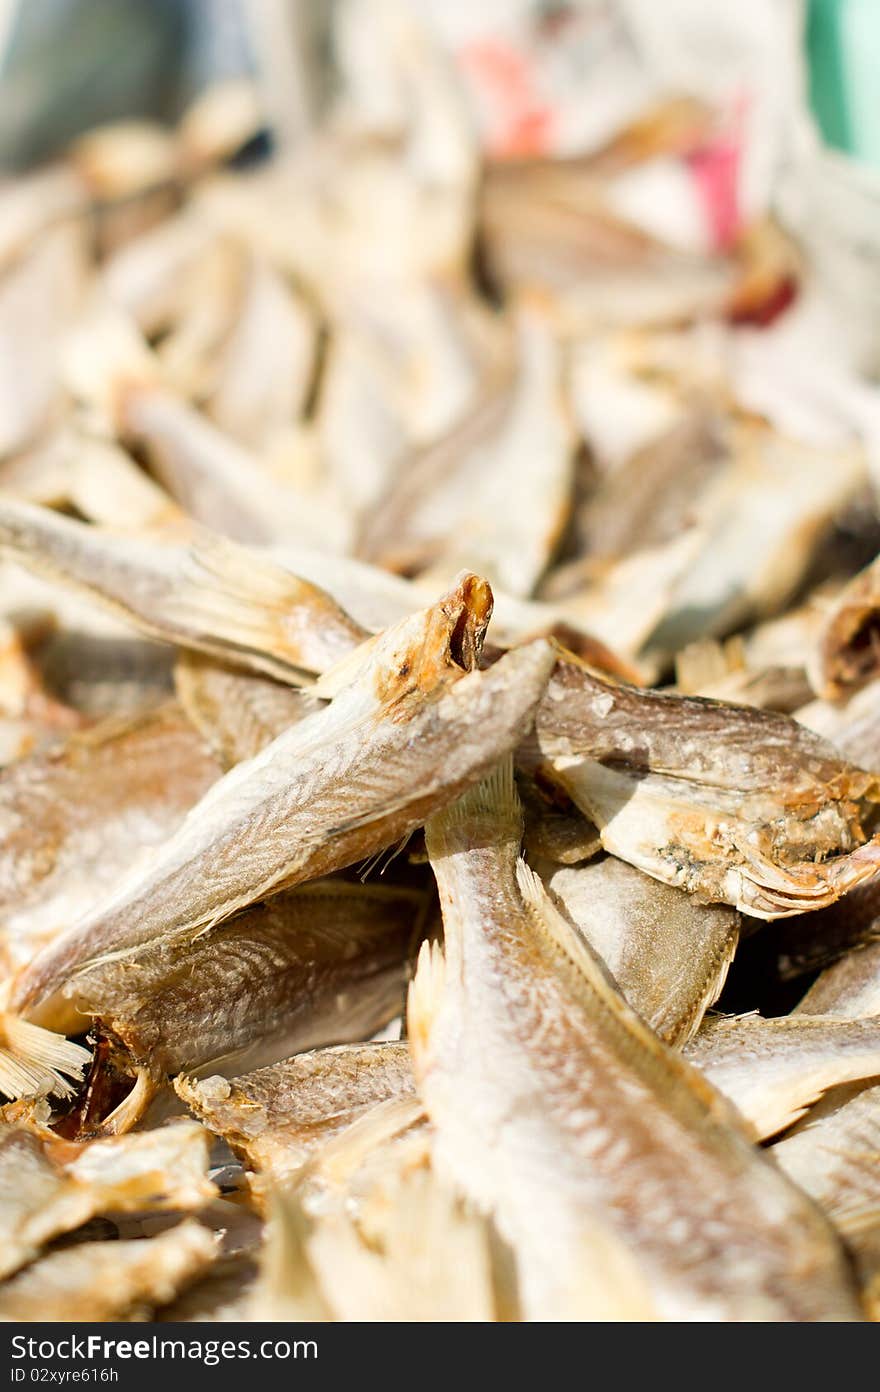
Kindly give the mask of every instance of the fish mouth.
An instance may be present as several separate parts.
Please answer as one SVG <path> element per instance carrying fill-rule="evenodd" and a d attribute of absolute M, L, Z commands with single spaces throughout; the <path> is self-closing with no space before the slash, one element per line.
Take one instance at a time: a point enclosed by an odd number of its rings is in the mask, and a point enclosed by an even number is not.
<path fill-rule="evenodd" d="M 475 670 L 479 665 L 485 634 L 493 609 L 493 595 L 488 581 L 470 572 L 463 572 L 456 580 L 454 588 L 429 610 L 418 618 L 418 627 L 407 640 L 406 647 L 398 649 L 393 662 L 379 673 L 376 690 L 380 705 L 387 711 L 395 710 L 394 719 L 405 718 L 417 702 L 445 688 L 450 681 Z"/>
<path fill-rule="evenodd" d="M 880 669 L 880 613 L 875 606 L 866 607 L 844 628 L 842 623 L 837 633 L 833 633 L 827 641 L 826 672 L 827 695 L 831 700 L 859 689 L 874 677 Z"/>
<path fill-rule="evenodd" d="M 494 599 L 489 582 L 473 573 L 465 572 L 456 579 L 456 587 L 442 607 L 452 621 L 448 636 L 446 648 L 450 663 L 466 672 L 472 671 L 477 667 L 482 650 L 485 634 L 493 611 Z"/>
<path fill-rule="evenodd" d="M 57 1108 L 52 1128 L 60 1137 L 77 1142 L 127 1133 L 141 1119 L 158 1088 L 155 1080 L 146 1069 L 138 1066 L 125 1049 L 109 1031 L 95 1027 L 88 1038 L 93 1051 L 92 1066 L 75 1099 L 66 1109 Z"/>

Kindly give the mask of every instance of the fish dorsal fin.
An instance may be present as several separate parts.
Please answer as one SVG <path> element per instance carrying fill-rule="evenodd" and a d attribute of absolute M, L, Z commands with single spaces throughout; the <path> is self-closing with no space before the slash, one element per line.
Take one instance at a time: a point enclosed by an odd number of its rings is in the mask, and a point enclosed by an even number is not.
<path fill-rule="evenodd" d="M 451 803 L 434 814 L 428 825 L 429 840 L 446 846 L 459 831 L 470 844 L 484 822 L 494 839 L 502 836 L 506 839 L 512 837 L 518 842 L 522 835 L 523 819 L 522 809 L 514 778 L 513 758 L 509 755 L 500 760 L 488 776 L 462 794 Z"/>
<path fill-rule="evenodd" d="M 686 1086 L 692 1095 L 710 1110 L 716 1120 L 734 1128 L 752 1140 L 751 1131 L 733 1106 L 694 1068 L 662 1042 L 654 1031 L 628 1003 L 599 957 L 554 904 L 543 884 L 523 859 L 517 862 L 517 882 L 531 920 L 537 930 L 547 937 L 568 960 L 575 971 L 580 974 L 584 986 L 611 1014 L 619 1025 L 642 1050 Z"/>

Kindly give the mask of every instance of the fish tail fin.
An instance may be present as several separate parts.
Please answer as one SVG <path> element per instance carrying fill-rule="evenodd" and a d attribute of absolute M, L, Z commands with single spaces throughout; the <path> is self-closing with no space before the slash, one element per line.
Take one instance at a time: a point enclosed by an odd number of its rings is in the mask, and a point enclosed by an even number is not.
<path fill-rule="evenodd" d="M 440 943 L 425 940 L 420 948 L 416 971 L 409 988 L 407 1000 L 407 1032 L 412 1057 L 417 1073 L 427 1067 L 430 1051 L 430 1042 L 432 1029 L 444 995 L 446 975 L 446 959 Z"/>
<path fill-rule="evenodd" d="M 198 621 L 216 638 L 229 644 L 232 658 L 244 648 L 253 651 L 255 664 L 277 678 L 299 685 L 309 680 L 310 664 L 321 659 L 312 654 L 303 636 L 309 625 L 295 622 L 294 611 L 308 609 L 311 622 L 340 634 L 340 647 L 347 638 L 356 643 L 363 632 L 326 592 L 256 552 L 226 538 L 201 532 L 189 551 L 190 562 L 172 606 L 191 624 Z"/>
<path fill-rule="evenodd" d="M 75 1090 L 70 1080 L 80 1082 L 91 1059 L 90 1051 L 60 1035 L 4 1012 L 0 1016 L 0 1093 L 14 1100 L 51 1095 L 65 1098 L 73 1096 Z"/>

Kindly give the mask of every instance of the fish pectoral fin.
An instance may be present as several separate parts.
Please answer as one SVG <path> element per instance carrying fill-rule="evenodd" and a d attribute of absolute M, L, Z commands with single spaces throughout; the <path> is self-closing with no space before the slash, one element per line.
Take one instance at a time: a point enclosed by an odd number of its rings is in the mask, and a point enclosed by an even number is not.
<path fill-rule="evenodd" d="M 90 1051 L 60 1035 L 8 1013 L 1 1013 L 0 1018 L 0 1093 L 15 1100 L 50 1095 L 66 1098 L 73 1096 L 75 1090 L 69 1080 L 81 1081 L 91 1060 Z"/>

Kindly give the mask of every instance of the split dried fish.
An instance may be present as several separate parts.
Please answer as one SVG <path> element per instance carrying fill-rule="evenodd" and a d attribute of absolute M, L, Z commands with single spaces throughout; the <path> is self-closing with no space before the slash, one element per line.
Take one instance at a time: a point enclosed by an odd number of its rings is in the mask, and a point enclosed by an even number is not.
<path fill-rule="evenodd" d="M 878 874 L 880 843 L 871 839 L 880 787 L 877 777 L 841 759 L 834 748 L 783 714 L 617 685 L 571 660 L 558 662 L 537 714 L 534 747 L 525 753 L 525 762 L 558 783 L 600 831 L 604 848 L 658 879 L 686 889 L 705 900 L 726 902 L 756 917 L 775 918 L 821 907 Z"/>
<path fill-rule="evenodd" d="M 437 1132 L 435 1161 L 481 1208 L 491 1210 L 516 1256 L 526 1317 L 591 1318 L 601 1242 L 592 1248 L 589 1234 L 597 1229 L 624 1250 L 657 1314 L 667 1318 L 786 1319 L 859 1318 L 839 1248 L 817 1212 L 752 1146 L 716 1093 L 661 1043 L 619 995 L 597 956 L 551 902 L 533 874 L 518 858 L 521 824 L 509 765 L 427 824 L 427 842 L 444 913 L 445 954 L 425 946 L 410 996 L 408 1020 L 417 1084 Z"/>
<path fill-rule="evenodd" d="M 276 891 L 364 859 L 394 844 L 422 823 L 430 812 L 476 779 L 527 730 L 555 657 L 543 640 L 509 652 L 485 673 L 473 670 L 491 610 L 491 591 L 477 576 L 466 576 L 442 601 L 371 641 L 363 655 L 347 658 L 342 688 L 330 705 L 288 730 L 258 755 L 229 772 L 150 862 L 98 911 L 89 915 L 30 963 L 15 982 L 15 1005 L 40 1021 L 73 1019 L 68 996 L 81 972 L 111 960 L 119 964 L 156 938 L 168 943 L 217 924 L 243 906 Z"/>
<path fill-rule="evenodd" d="M 346 1045 L 302 1054 L 256 1072 L 230 1080 L 210 1076 L 199 1083 L 181 1076 L 175 1083 L 177 1094 L 214 1133 L 222 1136 L 251 1168 L 281 1183 L 288 1181 L 327 1141 L 381 1101 L 415 1097 L 415 1087 L 406 1042 Z"/>
<path fill-rule="evenodd" d="M 81 1148 L 59 1141 L 53 1147 L 23 1129 L 4 1127 L 0 1132 L 0 1193 L 3 1199 L 0 1220 L 4 1238 L 0 1272 L 3 1278 L 36 1258 L 53 1238 L 78 1228 L 97 1215 L 139 1210 L 183 1210 L 200 1208 L 215 1196 L 216 1190 L 208 1178 L 210 1135 L 197 1124 L 184 1120 L 139 1135 L 99 1141 Z"/>

